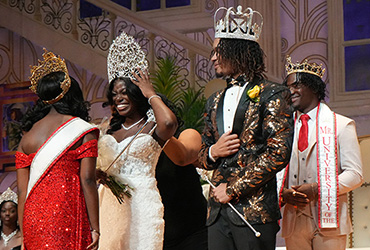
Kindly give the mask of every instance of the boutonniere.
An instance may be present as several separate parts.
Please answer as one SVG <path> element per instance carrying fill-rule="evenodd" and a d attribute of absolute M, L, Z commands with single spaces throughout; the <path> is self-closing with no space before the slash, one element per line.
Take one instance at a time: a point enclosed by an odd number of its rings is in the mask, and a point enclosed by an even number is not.
<path fill-rule="evenodd" d="M 247 91 L 247 96 L 254 102 L 259 102 L 260 100 L 260 90 L 261 90 L 260 86 L 257 85 L 252 88 L 248 90 Z"/>

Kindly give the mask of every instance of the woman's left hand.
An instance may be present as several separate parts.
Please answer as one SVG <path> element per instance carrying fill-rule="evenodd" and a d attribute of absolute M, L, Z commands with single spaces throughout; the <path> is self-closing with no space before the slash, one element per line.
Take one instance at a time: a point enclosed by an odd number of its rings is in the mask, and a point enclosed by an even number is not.
<path fill-rule="evenodd" d="M 137 79 L 131 79 L 133 83 L 139 87 L 145 97 L 148 98 L 154 95 L 156 95 L 156 93 L 150 80 L 149 75 L 147 71 L 143 72 L 141 69 L 137 69 L 139 73 L 139 75 L 134 72 L 132 72 L 133 76 Z"/>
<path fill-rule="evenodd" d="M 100 235 L 99 233 L 95 231 L 91 231 L 92 239 L 92 243 L 86 248 L 92 250 L 97 250 L 99 245 L 99 241 Z"/>

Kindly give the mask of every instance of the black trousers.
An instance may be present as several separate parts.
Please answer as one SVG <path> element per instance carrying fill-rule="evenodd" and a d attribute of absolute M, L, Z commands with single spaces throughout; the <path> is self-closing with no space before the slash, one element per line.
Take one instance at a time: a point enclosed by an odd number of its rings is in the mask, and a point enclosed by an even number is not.
<path fill-rule="evenodd" d="M 208 250 L 207 239 L 208 235 L 207 234 L 207 227 L 205 227 L 200 230 L 188 236 L 187 238 L 175 245 L 168 246 L 164 245 L 163 250 Z"/>
<path fill-rule="evenodd" d="M 257 238 L 251 229 L 247 226 L 237 226 L 232 223 L 227 216 L 225 208 L 221 208 L 220 213 L 215 223 L 208 227 L 208 242 L 209 250 L 275 250 L 276 240 L 276 235 L 280 228 L 277 222 L 278 221 L 264 224 L 253 225 L 254 228 L 261 233 L 261 237 Z"/>

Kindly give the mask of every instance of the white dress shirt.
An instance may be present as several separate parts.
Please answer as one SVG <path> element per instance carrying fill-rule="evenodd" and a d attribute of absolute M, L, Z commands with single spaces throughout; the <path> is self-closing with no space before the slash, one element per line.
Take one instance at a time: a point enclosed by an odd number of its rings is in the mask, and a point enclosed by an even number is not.
<path fill-rule="evenodd" d="M 248 84 L 248 82 L 243 85 L 244 86 L 234 85 L 226 90 L 224 97 L 223 110 L 223 118 L 224 132 L 231 131 L 233 128 L 233 124 L 236 111 L 237 108 L 242 95 L 244 91 Z M 212 145 L 209 150 L 209 157 L 214 163 L 217 159 L 212 158 L 211 152 L 213 145 Z"/>

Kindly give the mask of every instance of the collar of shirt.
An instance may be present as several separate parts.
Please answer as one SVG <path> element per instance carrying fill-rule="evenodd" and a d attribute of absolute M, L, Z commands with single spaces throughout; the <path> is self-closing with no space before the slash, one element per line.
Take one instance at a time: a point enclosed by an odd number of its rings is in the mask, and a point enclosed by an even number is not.
<path fill-rule="evenodd" d="M 243 87 L 246 83 L 246 78 L 244 74 L 243 74 L 241 75 L 240 75 L 235 79 L 231 77 L 227 78 L 226 80 L 227 84 L 227 88 L 229 88 L 236 85 L 239 86 Z"/>
<path fill-rule="evenodd" d="M 315 107 L 315 108 L 306 113 L 306 114 L 310 116 L 310 118 L 307 123 L 308 125 L 308 139 L 310 142 L 310 137 L 312 133 L 312 130 L 316 123 L 316 118 L 318 106 Z M 298 112 L 296 113 L 297 117 L 295 128 L 295 136 L 297 141 L 298 141 L 299 133 L 302 123 L 300 119 L 300 116 L 304 113 Z"/>
<path fill-rule="evenodd" d="M 223 107 L 223 114 L 224 132 L 231 130 L 232 131 L 235 114 L 237 108 L 242 95 L 244 91 L 248 84 L 248 83 L 242 86 L 236 85 L 234 85 L 228 88 L 225 93 Z"/>

